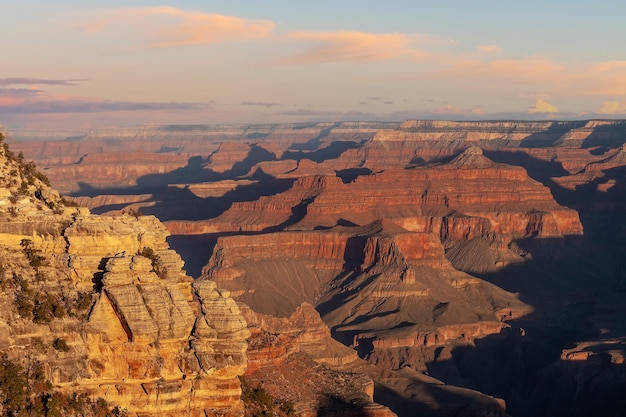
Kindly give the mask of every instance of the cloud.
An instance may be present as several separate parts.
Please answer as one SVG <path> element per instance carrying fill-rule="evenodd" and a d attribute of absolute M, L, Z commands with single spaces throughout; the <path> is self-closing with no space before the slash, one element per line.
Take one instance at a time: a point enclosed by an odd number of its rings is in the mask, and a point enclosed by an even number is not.
<path fill-rule="evenodd" d="M 298 109 L 296 110 L 280 112 L 279 115 L 284 116 L 296 116 L 302 118 L 306 118 L 309 120 L 319 121 L 328 120 L 342 120 L 346 121 L 363 120 L 375 120 L 378 116 L 374 113 L 355 111 L 354 110 L 345 112 L 339 111 L 320 111 L 305 109 Z"/>
<path fill-rule="evenodd" d="M 350 31 L 322 32 L 301 31 L 289 33 L 288 38 L 310 44 L 309 48 L 285 60 L 289 64 L 304 64 L 338 62 L 370 62 L 400 59 L 417 61 L 427 59 L 428 53 L 422 48 L 427 44 L 435 42 L 441 42 L 441 40 L 432 36 L 414 34 L 392 33 L 380 34 Z"/>
<path fill-rule="evenodd" d="M 541 98 L 540 98 L 536 100 L 535 104 L 530 107 L 529 106 L 528 112 L 531 113 L 559 113 L 559 111 L 557 107 L 549 103 Z"/>
<path fill-rule="evenodd" d="M 464 79 L 491 80 L 501 80 L 514 81 L 519 83 L 538 82 L 552 80 L 566 73 L 564 64 L 555 62 L 539 57 L 529 57 L 531 58 L 484 61 L 474 60 L 460 60 L 454 63 L 449 67 L 441 72 L 442 76 Z"/>
<path fill-rule="evenodd" d="M 14 89 L 0 88 L 0 114 L 34 114 L 57 113 L 87 113 L 128 111 L 185 110 L 197 110 L 210 108 L 210 104 L 206 103 L 162 102 L 139 102 L 102 100 L 93 98 L 75 97 L 59 95 L 53 95 L 37 89 Z"/>
<path fill-rule="evenodd" d="M 544 95 L 569 97 L 578 96 L 626 95 L 626 61 L 609 61 L 587 64 L 561 62 L 540 56 L 533 56 L 520 59 L 492 60 L 460 59 L 447 64 L 441 62 L 442 69 L 433 72 L 421 77 L 467 81 L 486 83 L 493 85 L 497 82 L 504 84 L 505 88 L 516 87 L 531 88 L 542 91 Z"/>
<path fill-rule="evenodd" d="M 499 53 L 503 51 L 503 48 L 500 47 L 496 45 L 492 44 L 493 45 L 477 45 L 476 49 L 480 52 L 483 53 Z"/>
<path fill-rule="evenodd" d="M 605 101 L 596 111 L 597 114 L 602 114 L 606 115 L 611 114 L 626 114 L 626 101 L 621 102 L 615 101 Z"/>
<path fill-rule="evenodd" d="M 64 80 L 46 79 L 41 79 L 21 77 L 14 77 L 12 78 L 0 78 L 0 86 L 21 85 L 50 85 L 73 86 L 78 85 L 78 82 L 89 81 L 85 79 L 68 79 Z"/>
<path fill-rule="evenodd" d="M 254 106 L 267 107 L 267 108 L 280 105 L 278 104 L 280 103 L 270 102 L 261 102 L 247 101 L 243 101 L 242 100 L 241 105 L 246 106 Z"/>
<path fill-rule="evenodd" d="M 37 89 L 17 88 L 0 88 L 0 110 L 14 106 L 19 106 L 31 101 L 39 99 L 46 96 L 47 94 Z"/>
<path fill-rule="evenodd" d="M 374 96 L 369 96 L 365 99 L 368 100 L 380 103 L 381 104 L 392 105 L 396 103 L 391 99 L 385 98 L 386 97 Z"/>
<path fill-rule="evenodd" d="M 527 101 L 530 99 L 534 100 L 539 99 L 550 100 L 552 99 L 552 95 L 545 93 L 530 93 L 520 92 L 515 95 L 515 96 L 509 98 L 516 100 L 520 100 Z"/>
<path fill-rule="evenodd" d="M 113 9 L 108 11 L 100 12 L 97 18 L 79 25 L 79 29 L 90 34 L 105 32 L 110 35 L 122 33 L 127 36 L 133 37 L 150 47 L 169 47 L 252 40 L 266 37 L 270 35 L 276 26 L 273 22 L 266 20 L 252 20 L 236 17 L 198 11 L 187 11 L 172 7 L 160 7 L 130 8 Z"/>

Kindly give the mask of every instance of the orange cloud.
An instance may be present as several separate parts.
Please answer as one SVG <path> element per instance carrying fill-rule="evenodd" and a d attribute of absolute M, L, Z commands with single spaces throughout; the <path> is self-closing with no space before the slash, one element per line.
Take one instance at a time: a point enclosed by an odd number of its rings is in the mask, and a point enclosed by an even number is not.
<path fill-rule="evenodd" d="M 499 53 L 503 51 L 503 48 L 500 47 L 496 45 L 492 44 L 493 45 L 477 45 L 477 49 L 479 52 L 486 53 Z"/>
<path fill-rule="evenodd" d="M 295 32 L 288 34 L 289 38 L 307 42 L 314 46 L 286 60 L 287 63 L 296 64 L 324 63 L 341 61 L 348 62 L 369 62 L 395 59 L 424 60 L 429 54 L 416 45 L 432 42 L 435 38 L 422 35 L 397 33 L 379 34 L 349 31 L 338 31 L 336 32 Z"/>
<path fill-rule="evenodd" d="M 122 32 L 138 38 L 145 42 L 152 47 L 167 47 L 251 40 L 269 36 L 276 26 L 273 22 L 266 20 L 249 20 L 236 17 L 196 11 L 187 11 L 172 7 L 155 7 L 115 9 L 110 11 L 101 13 L 101 17 L 80 25 L 79 29 L 88 33 L 104 32 L 109 29 Z"/>
<path fill-rule="evenodd" d="M 549 103 L 541 98 L 539 98 L 535 103 L 535 104 L 528 109 L 528 113 L 559 113 L 559 109 L 555 106 Z"/>
<path fill-rule="evenodd" d="M 605 101 L 596 111 L 597 114 L 622 114 L 626 113 L 626 101 L 622 102 L 614 101 Z"/>
<path fill-rule="evenodd" d="M 472 60 L 463 60 L 455 62 L 446 70 L 442 72 L 445 75 L 463 78 L 484 79 L 501 79 L 512 80 L 520 82 L 535 82 L 550 79 L 563 74 L 566 67 L 562 64 L 538 57 L 533 57 L 520 60 L 513 59 L 503 60 L 484 61 Z"/>
<path fill-rule="evenodd" d="M 626 61 L 609 61 L 583 65 L 564 62 L 560 62 L 542 57 L 530 57 L 522 59 L 492 60 L 452 60 L 446 68 L 432 75 L 433 77 L 487 82 L 492 83 L 497 82 L 506 83 L 507 86 L 516 85 L 532 86 L 536 90 L 540 90 L 555 96 L 579 96 L 626 95 Z M 445 68 L 446 64 L 442 61 L 441 65 Z"/>

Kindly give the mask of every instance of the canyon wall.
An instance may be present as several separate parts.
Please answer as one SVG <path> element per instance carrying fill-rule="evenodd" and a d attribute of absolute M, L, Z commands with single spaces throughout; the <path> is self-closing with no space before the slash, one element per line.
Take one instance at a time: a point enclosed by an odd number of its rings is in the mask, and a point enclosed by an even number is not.
<path fill-rule="evenodd" d="M 463 412 L 481 415 L 547 415 L 567 415 L 575 409 L 561 407 L 570 396 L 583 408 L 603 401 L 596 385 L 614 401 L 612 382 L 620 386 L 624 334 L 617 320 L 595 320 L 607 296 L 623 292 L 623 203 L 626 130 L 625 121 L 566 121 L 544 122 L 504 121 L 459 122 L 410 120 L 401 124 L 351 123 L 127 128 L 116 140 L 117 129 L 104 129 L 70 141 L 15 143 L 42 166 L 53 182 L 94 210 L 134 224 L 123 212 L 133 213 L 147 229 L 152 214 L 165 221 L 171 245 L 180 249 L 188 271 L 202 282 L 214 282 L 240 304 L 249 323 L 251 368 L 245 378 L 279 392 L 302 385 L 292 377 L 295 369 L 316 368 L 311 377 L 328 395 L 343 377 L 343 364 L 375 381 L 373 397 L 354 392 L 363 409 L 382 402 L 399 415 L 452 415 Z M 115 262 L 132 265 L 140 247 L 131 232 L 124 239 L 130 259 L 101 262 L 86 249 L 71 275 L 87 280 L 96 266 L 98 276 L 115 277 Z M 50 221 L 39 220 L 36 226 L 15 222 L 3 226 L 12 233 L 56 230 Z M 325 409 L 318 390 L 302 386 L 312 397 L 302 402 L 301 412 Z M 109 278 L 102 281 L 106 302 L 113 306 L 117 289 Z M 169 269 L 181 268 L 161 246 L 153 245 Z M 328 334 L 359 355 L 358 360 L 331 344 Z M 95 233 L 89 222 L 75 217 L 74 225 Z M 76 239 L 74 229 L 69 227 L 64 240 Z M 441 401 L 441 380 L 450 396 Z M 75 247 L 98 246 L 86 239 Z M 115 164 L 120 152 L 126 152 L 123 163 Z M 596 384 L 591 369 L 601 369 Z M 361 376 L 346 384 L 357 388 Z M 145 334 L 159 334 L 159 325 Z M 312 305 L 322 321 L 313 319 Z M 538 386 L 552 393 L 541 396 Z M 29 212 L 16 205 L 19 215 Z"/>

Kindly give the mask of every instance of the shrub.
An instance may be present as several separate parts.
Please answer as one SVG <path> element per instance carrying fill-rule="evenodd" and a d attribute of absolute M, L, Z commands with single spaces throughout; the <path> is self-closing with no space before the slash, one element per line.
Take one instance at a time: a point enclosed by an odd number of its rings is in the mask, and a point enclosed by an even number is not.
<path fill-rule="evenodd" d="M 51 322 L 53 318 L 62 319 L 65 315 L 65 310 L 58 299 L 54 296 L 49 294 L 44 295 L 39 295 L 35 302 L 33 310 L 33 322 L 40 324 L 46 324 Z"/>
<path fill-rule="evenodd" d="M 279 406 L 279 410 L 288 416 L 292 416 L 295 415 L 295 407 L 293 402 L 288 400 L 284 402 Z"/>
<path fill-rule="evenodd" d="M 33 315 L 34 302 L 33 301 L 33 291 L 29 288 L 28 281 L 22 278 L 21 276 L 14 274 L 13 277 L 13 282 L 16 287 L 18 287 L 14 302 L 18 313 L 22 318 L 32 319 Z"/>
<path fill-rule="evenodd" d="M 127 412 L 119 407 L 111 408 L 103 398 L 92 399 L 85 393 L 72 393 L 68 394 L 52 391 L 53 386 L 45 377 L 44 369 L 40 362 L 34 362 L 26 372 L 18 363 L 11 362 L 5 354 L 0 359 L 0 408 L 3 416 L 12 417 L 40 416 L 53 417 L 127 417 Z"/>
<path fill-rule="evenodd" d="M 66 341 L 64 339 L 60 338 L 56 338 L 53 342 L 52 347 L 56 350 L 62 352 L 69 352 L 70 348 Z"/>
<path fill-rule="evenodd" d="M 23 181 L 22 182 L 18 191 L 19 194 L 22 195 L 28 195 L 29 193 L 29 185 L 27 182 Z"/>
<path fill-rule="evenodd" d="M 43 265 L 46 257 L 39 255 L 40 250 L 34 248 L 34 245 L 31 239 L 21 239 L 20 245 L 23 249 L 24 254 L 27 256 L 30 265 L 35 269 Z"/>
<path fill-rule="evenodd" d="M 44 351 L 46 346 L 40 337 L 35 337 L 31 339 L 31 346 L 36 349 L 37 352 L 42 352 Z"/>
<path fill-rule="evenodd" d="M 147 258 L 151 260 L 152 270 L 155 274 L 161 278 L 165 278 L 166 274 L 167 274 L 167 270 L 164 266 L 162 261 L 160 257 L 152 248 L 148 247 L 144 247 L 138 254 Z"/>
<path fill-rule="evenodd" d="M 141 210 L 136 210 L 132 208 L 130 208 L 127 214 L 136 218 L 137 218 L 143 215 L 140 211 Z"/>
<path fill-rule="evenodd" d="M 78 292 L 77 296 L 73 304 L 73 309 L 71 310 L 75 310 L 78 312 L 83 312 L 87 310 L 91 307 L 93 300 L 92 293 L 88 293 Z"/>
<path fill-rule="evenodd" d="M 16 159 L 14 154 L 12 151 L 11 152 L 7 143 L 2 143 L 3 149 L 4 147 L 4 151 L 6 158 L 10 161 L 16 161 L 14 160 Z"/>
<path fill-rule="evenodd" d="M 28 397 L 28 380 L 26 375 L 20 366 L 10 361 L 5 354 L 0 360 L 0 401 L 5 411 L 6 415 L 17 415 L 26 405 Z"/>

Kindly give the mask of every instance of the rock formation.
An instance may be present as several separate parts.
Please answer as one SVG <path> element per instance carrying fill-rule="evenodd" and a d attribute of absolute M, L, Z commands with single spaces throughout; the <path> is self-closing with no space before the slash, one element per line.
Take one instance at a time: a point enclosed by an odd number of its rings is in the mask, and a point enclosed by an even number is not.
<path fill-rule="evenodd" d="M 212 281 L 194 281 L 182 272 L 183 260 L 166 244 L 167 231 L 156 218 L 149 216 L 135 218 L 129 215 L 97 217 L 84 209 L 72 207 L 46 184 L 47 179 L 36 171 L 33 165 L 12 154 L 6 146 L 0 149 L 0 243 L 2 250 L 0 278 L 3 291 L 0 298 L 0 328 L 3 334 L 0 351 L 4 358 L 30 370 L 35 363 L 44 365 L 39 378 L 47 380 L 49 392 L 71 395 L 83 393 L 124 409 L 132 416 L 170 416 L 243 415 L 238 376 L 245 371 L 248 330 L 236 304 L 226 291 L 219 291 Z"/>
<path fill-rule="evenodd" d="M 128 255 L 98 247 L 108 232 L 75 211 L 67 224 L 47 218 L 33 223 L 18 220 L 37 211 L 24 197 L 17 198 L 11 212 L 16 220 L 2 227 L 17 249 L 22 236 L 34 236 L 34 245 L 62 267 L 71 266 L 68 276 L 86 291 L 99 282 L 102 305 L 134 306 L 131 321 L 143 339 L 171 331 L 168 323 L 185 321 L 183 311 L 151 320 L 139 307 L 139 297 L 115 265 L 137 271 L 137 286 L 146 287 L 149 300 L 165 298 L 170 286 L 156 288 L 143 273 L 148 266 L 138 254 L 147 244 L 158 255 L 167 279 L 175 281 L 195 315 L 202 311 L 185 279 L 177 276 L 181 266 L 158 236 L 134 236 L 135 225 L 165 233 L 151 217 L 121 216 L 122 211 L 157 215 L 171 232 L 170 244 L 179 248 L 192 274 L 223 288 L 240 303 L 250 326 L 250 367 L 246 378 L 285 400 L 306 392 L 300 411 L 322 410 L 323 396 L 342 392 L 341 402 L 356 400 L 361 412 L 376 410 L 366 381 L 375 381 L 374 399 L 400 415 L 504 415 L 505 409 L 514 415 L 588 415 L 591 409 L 619 415 L 619 387 L 623 387 L 624 332 L 617 307 L 623 298 L 626 241 L 624 191 L 624 121 L 523 122 L 519 121 L 454 122 L 409 120 L 403 123 L 330 123 L 229 126 L 157 126 L 99 130 L 65 141 L 15 143 L 45 168 L 51 179 L 95 211 L 111 213 Z M 299 382 L 293 372 L 306 369 L 315 386 Z M 120 150 L 128 153 L 124 167 L 114 165 Z M 77 185 L 75 173 L 80 171 L 87 184 Z M 59 228 L 64 245 L 51 238 Z M 131 330 L 109 330 L 121 337 Z M 111 176 L 100 179 L 89 170 Z M 71 252 L 72 245 L 90 248 Z M 328 334 L 346 346 L 338 347 Z"/>

